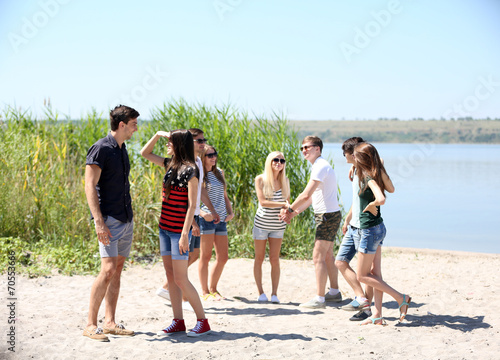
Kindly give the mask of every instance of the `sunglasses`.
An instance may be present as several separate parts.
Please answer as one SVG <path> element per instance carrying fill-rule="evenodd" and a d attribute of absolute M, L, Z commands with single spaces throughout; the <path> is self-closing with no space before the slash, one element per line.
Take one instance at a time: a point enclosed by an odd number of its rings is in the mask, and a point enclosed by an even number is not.
<path fill-rule="evenodd" d="M 204 138 L 202 139 L 195 139 L 193 140 L 199 144 L 202 144 L 207 142 L 208 140 Z"/>
<path fill-rule="evenodd" d="M 311 148 L 314 147 L 318 146 L 319 145 L 305 145 L 300 147 L 300 151 L 306 150 L 306 151 Z"/>
<path fill-rule="evenodd" d="M 215 153 L 206 154 L 206 158 L 207 156 L 210 160 L 211 159 L 215 157 L 217 157 L 218 153 L 217 152 L 213 152 Z"/>
<path fill-rule="evenodd" d="M 285 164 L 286 162 L 286 160 L 281 158 L 282 159 L 278 158 L 274 158 L 272 161 L 276 163 L 278 163 Z"/>

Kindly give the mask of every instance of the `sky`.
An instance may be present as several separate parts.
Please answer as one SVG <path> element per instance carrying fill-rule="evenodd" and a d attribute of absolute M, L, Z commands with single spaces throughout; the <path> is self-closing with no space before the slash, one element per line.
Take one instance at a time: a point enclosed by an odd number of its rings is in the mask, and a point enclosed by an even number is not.
<path fill-rule="evenodd" d="M 51 105 L 62 117 L 79 118 L 94 109 L 105 114 L 118 103 L 134 106 L 146 120 L 153 109 L 169 101 L 183 99 L 190 103 L 217 106 L 230 104 L 243 111 L 260 116 L 279 113 L 291 120 L 353 120 L 388 118 L 500 118 L 500 0 L 371 0 L 363 1 L 227 0 L 159 1 L 0 0 L 0 110 L 13 107 L 31 111 L 37 117 L 43 117 L 43 101 L 50 98 Z"/>

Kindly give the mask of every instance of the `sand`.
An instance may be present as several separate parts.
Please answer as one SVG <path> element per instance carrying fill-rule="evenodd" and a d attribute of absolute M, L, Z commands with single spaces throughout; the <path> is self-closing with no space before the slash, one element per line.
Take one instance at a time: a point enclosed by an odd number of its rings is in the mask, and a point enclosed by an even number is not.
<path fill-rule="evenodd" d="M 382 263 L 385 280 L 399 291 L 410 294 L 413 298 L 406 324 L 397 324 L 397 303 L 386 294 L 384 298 L 384 315 L 388 326 L 363 326 L 348 320 L 353 313 L 338 309 L 354 295 L 341 275 L 339 279 L 344 301 L 339 304 L 329 304 L 325 310 L 302 310 L 298 304 L 309 300 L 315 293 L 314 269 L 312 261 L 281 260 L 280 305 L 256 303 L 257 293 L 253 278 L 253 261 L 249 259 L 230 259 L 221 278 L 219 290 L 228 300 L 204 302 L 213 333 L 201 338 L 189 338 L 184 335 L 166 338 L 156 337 L 156 332 L 171 323 L 172 316 L 171 307 L 154 293 L 164 280 L 162 263 L 128 266 L 122 277 L 122 288 L 118 304 L 117 319 L 128 328 L 136 331 L 136 337 L 111 337 L 109 343 L 98 343 L 82 336 L 82 330 L 86 322 L 90 290 L 94 276 L 52 276 L 32 279 L 17 277 L 16 328 L 15 353 L 8 351 L 6 343 L 8 327 L 7 274 L 1 277 L 3 305 L 2 335 L 0 359 L 229 359 L 309 359 L 500 359 L 500 317 L 498 308 L 500 255 L 414 249 L 385 248 Z M 264 265 L 264 287 L 270 292 L 270 264 L 266 261 Z M 189 269 L 192 282 L 199 291 L 197 263 Z M 185 312 L 186 325 L 192 328 L 197 320 L 193 312 Z M 103 308 L 98 319 L 103 320 Z"/>

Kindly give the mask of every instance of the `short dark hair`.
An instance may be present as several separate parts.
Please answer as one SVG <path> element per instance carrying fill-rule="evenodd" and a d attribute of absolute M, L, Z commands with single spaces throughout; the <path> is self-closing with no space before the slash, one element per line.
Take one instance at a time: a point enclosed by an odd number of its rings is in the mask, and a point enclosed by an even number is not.
<path fill-rule="evenodd" d="M 124 105 L 117 105 L 114 109 L 110 111 L 110 126 L 112 131 L 116 131 L 118 128 L 120 122 L 124 122 L 126 125 L 131 119 L 135 119 L 140 116 L 139 112 L 132 108 Z"/>
<path fill-rule="evenodd" d="M 315 145 L 317 145 L 320 149 L 320 153 L 321 153 L 323 148 L 323 144 L 322 140 L 318 137 L 316 136 L 310 135 L 308 136 L 307 136 L 303 139 L 302 144 L 303 144 L 306 142 L 310 142 Z"/>
<path fill-rule="evenodd" d="M 342 145 L 342 150 L 345 152 L 343 153 L 353 154 L 355 146 L 361 143 L 363 143 L 366 141 L 360 137 L 352 137 L 348 139 L 344 141 L 344 142 Z"/>
<path fill-rule="evenodd" d="M 198 128 L 190 128 L 188 131 L 192 134 L 193 138 L 196 137 L 201 134 L 204 134 L 203 130 L 202 130 Z"/>

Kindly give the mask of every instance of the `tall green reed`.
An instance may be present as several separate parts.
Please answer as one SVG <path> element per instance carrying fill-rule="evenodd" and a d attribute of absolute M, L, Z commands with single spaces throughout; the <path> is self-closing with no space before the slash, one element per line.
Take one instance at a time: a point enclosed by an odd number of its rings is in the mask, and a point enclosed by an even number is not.
<path fill-rule="evenodd" d="M 98 268 L 99 260 L 97 243 L 84 191 L 85 156 L 89 147 L 109 131 L 109 119 L 93 110 L 79 120 L 61 119 L 48 107 L 42 120 L 37 119 L 28 112 L 7 108 L 0 119 L 0 183 L 2 187 L 0 194 L 0 247 L 16 248 L 18 256 L 32 259 L 26 263 L 32 264 L 30 272 L 41 273 L 57 268 L 66 273 L 94 272 Z M 305 186 L 309 176 L 309 168 L 298 150 L 300 141 L 283 116 L 274 113 L 269 119 L 262 116 L 250 116 L 230 106 L 208 107 L 202 104 L 193 105 L 181 100 L 166 103 L 152 111 L 152 121 L 140 121 L 139 130 L 127 144 L 131 165 L 130 181 L 135 223 L 132 257 L 158 253 L 158 220 L 161 204 L 161 186 L 164 170 L 139 156 L 139 150 L 156 131 L 195 127 L 202 128 L 210 144 L 216 147 L 220 155 L 219 166 L 225 170 L 228 186 L 228 191 L 236 216 L 229 224 L 230 257 L 253 257 L 252 226 L 257 204 L 254 187 L 254 177 L 263 172 L 265 159 L 270 152 L 276 150 L 282 151 L 287 159 L 287 173 L 290 179 L 293 200 Z M 302 214 L 289 225 L 285 234 L 281 255 L 288 258 L 311 258 L 314 228 L 311 210 Z M 156 150 L 160 152 L 165 143 L 160 141 Z"/>

